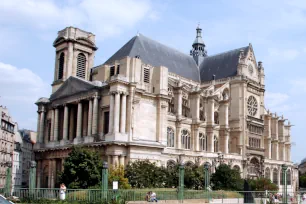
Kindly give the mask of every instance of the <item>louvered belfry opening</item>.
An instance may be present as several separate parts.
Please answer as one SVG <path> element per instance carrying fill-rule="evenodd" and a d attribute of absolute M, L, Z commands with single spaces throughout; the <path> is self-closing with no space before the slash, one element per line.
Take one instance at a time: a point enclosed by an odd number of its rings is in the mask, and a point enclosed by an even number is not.
<path fill-rule="evenodd" d="M 144 68 L 144 79 L 143 79 L 145 83 L 149 83 L 150 81 L 150 69 L 148 68 Z"/>
<path fill-rule="evenodd" d="M 85 78 L 86 68 L 86 58 L 84 54 L 83 53 L 79 53 L 81 54 L 78 54 L 77 61 L 77 71 L 76 76 L 82 78 L 86 79 Z"/>
<path fill-rule="evenodd" d="M 62 79 L 63 78 L 64 64 L 64 53 L 61 53 L 59 60 L 58 75 L 58 79 Z"/>

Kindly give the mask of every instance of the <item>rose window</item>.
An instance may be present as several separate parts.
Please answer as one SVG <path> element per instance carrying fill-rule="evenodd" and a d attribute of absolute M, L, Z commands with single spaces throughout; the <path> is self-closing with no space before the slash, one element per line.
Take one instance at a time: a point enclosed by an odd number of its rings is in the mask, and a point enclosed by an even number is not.
<path fill-rule="evenodd" d="M 251 116 L 254 116 L 257 112 L 258 106 L 256 98 L 254 96 L 250 96 L 248 99 L 247 104 L 248 111 Z"/>

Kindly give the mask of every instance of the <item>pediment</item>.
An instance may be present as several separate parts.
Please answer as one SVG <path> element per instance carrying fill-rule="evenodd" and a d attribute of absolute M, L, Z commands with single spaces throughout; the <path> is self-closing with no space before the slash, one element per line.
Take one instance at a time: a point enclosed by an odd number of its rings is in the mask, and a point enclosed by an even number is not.
<path fill-rule="evenodd" d="M 97 88 L 97 86 L 91 83 L 84 80 L 80 79 L 76 77 L 70 76 L 57 91 L 51 95 L 50 100 L 54 100 L 60 98 L 62 98 L 77 94 L 78 93 L 84 92 Z"/>

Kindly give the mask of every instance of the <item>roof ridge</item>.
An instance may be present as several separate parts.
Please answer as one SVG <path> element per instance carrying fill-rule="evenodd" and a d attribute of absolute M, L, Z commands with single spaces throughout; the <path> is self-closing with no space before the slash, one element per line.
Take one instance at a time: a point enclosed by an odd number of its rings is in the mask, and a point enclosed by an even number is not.
<path fill-rule="evenodd" d="M 206 58 L 211 57 L 212 57 L 224 54 L 237 50 L 241 50 L 241 49 L 249 47 L 249 45 L 247 46 L 238 48 L 226 51 L 212 55 L 206 57 Z"/>

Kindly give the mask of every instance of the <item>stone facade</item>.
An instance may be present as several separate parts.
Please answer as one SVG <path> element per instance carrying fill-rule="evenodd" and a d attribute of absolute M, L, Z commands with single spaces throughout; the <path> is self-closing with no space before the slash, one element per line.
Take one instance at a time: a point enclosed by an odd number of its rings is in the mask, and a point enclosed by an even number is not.
<path fill-rule="evenodd" d="M 6 179 L 6 175 L 7 165 L 9 162 L 12 167 L 13 163 L 13 157 L 14 147 L 15 135 L 17 132 L 17 123 L 14 122 L 11 117 L 6 107 L 0 106 L 1 120 L 0 141 L 1 146 L 0 147 L 0 188 L 3 188 L 5 184 Z"/>
<path fill-rule="evenodd" d="M 93 61 L 96 48 L 94 35 L 76 28 L 69 27 L 60 31 L 53 45 L 56 49 L 55 76 L 52 86 L 52 95 L 48 98 L 41 98 L 37 101 L 38 111 L 38 140 L 35 146 L 35 157 L 37 161 L 37 187 L 57 187 L 57 172 L 63 170 L 63 163 L 73 145 L 80 144 L 100 152 L 102 160 L 108 161 L 110 165 L 123 165 L 139 159 L 148 159 L 164 166 L 170 165 L 174 162 L 181 162 L 189 165 L 209 162 L 213 168 L 222 162 L 240 170 L 243 178 L 264 176 L 281 186 L 281 164 L 289 165 L 288 176 L 290 183 L 289 187 L 294 190 L 297 186 L 297 170 L 291 161 L 290 123 L 284 117 L 265 109 L 264 97 L 265 91 L 265 79 L 263 63 L 256 61 L 252 45 L 213 56 L 208 56 L 201 35 L 201 29 L 197 27 L 197 36 L 189 56 L 160 44 L 141 35 L 133 38 L 101 66 L 93 67 Z"/>

